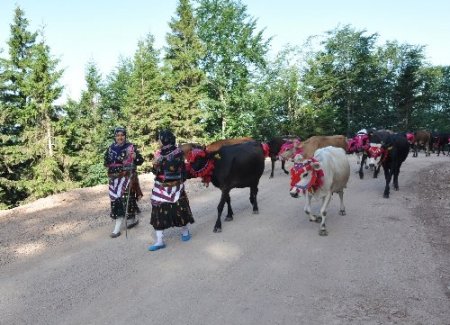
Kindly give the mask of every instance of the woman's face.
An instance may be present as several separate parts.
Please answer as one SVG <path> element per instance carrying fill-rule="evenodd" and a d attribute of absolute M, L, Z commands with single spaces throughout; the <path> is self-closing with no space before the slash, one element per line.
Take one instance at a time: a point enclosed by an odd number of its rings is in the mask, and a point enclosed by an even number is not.
<path fill-rule="evenodd" d="M 115 139 L 116 143 L 120 145 L 124 144 L 125 140 L 125 136 L 124 133 L 120 132 L 117 132 L 115 136 Z"/>

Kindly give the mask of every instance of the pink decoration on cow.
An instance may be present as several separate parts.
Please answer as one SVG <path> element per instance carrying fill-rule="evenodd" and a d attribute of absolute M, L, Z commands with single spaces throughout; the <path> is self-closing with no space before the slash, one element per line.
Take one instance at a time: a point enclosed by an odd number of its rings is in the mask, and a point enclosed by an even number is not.
<path fill-rule="evenodd" d="M 415 139 L 414 133 L 409 132 L 409 133 L 406 134 L 406 137 L 409 143 L 412 144 L 414 143 Z"/>

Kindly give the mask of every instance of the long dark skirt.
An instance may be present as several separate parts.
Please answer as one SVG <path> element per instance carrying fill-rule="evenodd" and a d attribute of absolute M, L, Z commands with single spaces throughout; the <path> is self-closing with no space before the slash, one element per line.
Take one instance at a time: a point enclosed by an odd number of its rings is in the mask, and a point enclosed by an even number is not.
<path fill-rule="evenodd" d="M 126 193 L 123 197 L 119 198 L 118 197 L 115 201 L 111 201 L 111 210 L 110 217 L 113 219 L 121 218 L 125 217 L 125 211 L 127 203 L 127 195 Z M 127 219 L 131 219 L 135 218 L 137 208 L 137 204 L 135 196 L 131 194 L 128 203 L 128 208 Z"/>
<path fill-rule="evenodd" d="M 152 205 L 152 208 L 150 224 L 154 227 L 155 230 L 162 230 L 173 227 L 181 227 L 186 225 L 189 223 L 194 223 L 194 221 L 190 207 L 188 198 L 185 192 L 183 191 L 179 199 L 176 203 L 162 203 L 158 205 Z"/>

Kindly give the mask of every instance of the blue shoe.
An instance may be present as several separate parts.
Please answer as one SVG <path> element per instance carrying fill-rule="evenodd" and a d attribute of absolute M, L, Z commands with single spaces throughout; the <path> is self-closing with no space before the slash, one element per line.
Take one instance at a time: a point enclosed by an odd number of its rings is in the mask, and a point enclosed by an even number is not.
<path fill-rule="evenodd" d="M 191 238 L 190 232 L 189 231 L 187 235 L 182 235 L 181 238 L 182 241 L 189 241 Z"/>
<path fill-rule="evenodd" d="M 148 247 L 148 250 L 151 251 L 156 251 L 160 249 L 164 249 L 166 246 L 165 244 L 161 245 L 153 245 Z"/>

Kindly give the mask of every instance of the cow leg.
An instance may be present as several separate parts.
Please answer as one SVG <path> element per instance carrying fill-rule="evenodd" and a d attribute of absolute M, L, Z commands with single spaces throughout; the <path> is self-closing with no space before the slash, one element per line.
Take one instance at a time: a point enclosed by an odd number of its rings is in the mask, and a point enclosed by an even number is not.
<path fill-rule="evenodd" d="M 381 167 L 381 165 L 379 165 L 375 167 L 374 171 L 373 178 L 377 178 Z"/>
<path fill-rule="evenodd" d="M 285 160 L 281 160 L 281 162 L 282 170 L 283 170 L 285 174 L 289 174 L 289 170 L 288 172 L 285 168 Z"/>
<path fill-rule="evenodd" d="M 390 189 L 389 185 L 392 177 L 391 168 L 388 167 L 390 166 L 383 166 L 384 170 L 385 178 L 386 183 L 384 192 L 383 197 L 385 198 L 389 198 L 390 190 Z"/>
<path fill-rule="evenodd" d="M 221 216 L 225 203 L 228 200 L 226 199 L 229 194 L 229 190 L 226 190 L 222 189 L 222 193 L 220 201 L 218 207 L 217 206 L 218 211 L 218 215 L 215 226 L 214 227 L 213 232 L 220 232 L 222 231 L 221 222 Z"/>
<path fill-rule="evenodd" d="M 257 197 L 258 189 L 257 185 L 255 186 L 251 186 L 250 189 L 250 203 L 252 204 L 253 208 L 253 212 L 254 214 L 258 214 L 259 212 L 257 201 Z"/>
<path fill-rule="evenodd" d="M 276 157 L 272 156 L 271 159 L 271 173 L 269 177 L 269 178 L 273 178 L 274 176 L 274 172 Z"/>
<path fill-rule="evenodd" d="M 340 200 L 340 207 L 339 214 L 342 215 L 346 215 L 345 207 L 344 205 L 343 198 L 343 194 L 344 194 L 343 190 L 342 190 L 338 192 Z"/>
<path fill-rule="evenodd" d="M 323 200 L 323 203 L 321 209 L 320 208 L 321 222 L 319 231 L 319 235 L 322 236 L 327 236 L 328 234 L 326 227 L 325 221 L 327 213 L 327 208 L 331 199 L 332 195 L 331 191 L 330 191 Z"/>
<path fill-rule="evenodd" d="M 309 220 L 312 222 L 316 222 L 317 221 L 317 217 L 311 214 L 311 200 L 312 196 L 308 193 L 306 196 L 305 200 L 306 200 L 305 204 L 304 211 L 307 216 L 309 216 Z"/>
<path fill-rule="evenodd" d="M 232 210 L 231 204 L 231 200 L 229 192 L 228 193 L 226 196 L 226 201 L 228 210 L 227 211 L 227 215 L 224 220 L 227 221 L 232 221 L 233 219 L 233 214 L 234 214 Z"/>

